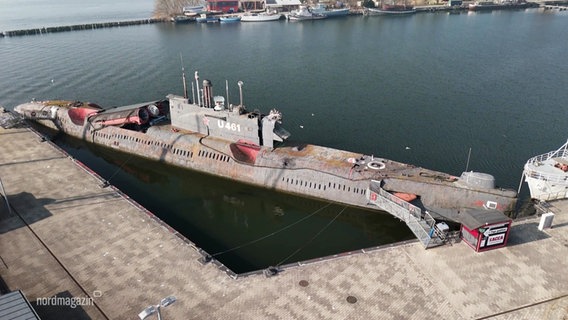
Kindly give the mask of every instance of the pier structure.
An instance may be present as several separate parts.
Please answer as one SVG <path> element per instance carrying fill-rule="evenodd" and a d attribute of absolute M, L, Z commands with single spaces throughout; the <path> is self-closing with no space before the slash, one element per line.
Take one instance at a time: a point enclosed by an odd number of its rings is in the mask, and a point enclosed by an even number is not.
<path fill-rule="evenodd" d="M 553 10 L 564 11 L 568 10 L 568 5 L 551 5 L 545 4 L 540 6 L 546 10 Z"/>
<path fill-rule="evenodd" d="M 534 5 L 545 9 L 546 10 L 553 10 L 564 11 L 568 10 L 568 0 L 528 0 L 527 3 L 530 3 Z"/>
<path fill-rule="evenodd" d="M 0 174 L 3 188 L 0 200 L 0 288 L 3 292 L 21 290 L 42 319 L 135 319 L 148 305 L 156 305 L 163 297 L 176 296 L 176 302 L 161 310 L 164 319 L 472 319 L 565 319 L 568 308 L 568 201 L 557 201 L 548 208 L 556 213 L 552 229 L 538 230 L 538 216 L 514 222 L 507 247 L 478 254 L 463 242 L 424 251 L 422 244 L 417 241 L 305 262 L 276 267 L 271 275 L 261 272 L 230 277 L 221 264 L 198 262 L 202 255 L 198 248 L 113 186 L 105 188 L 100 177 L 53 144 L 26 127 L 20 124 L 0 129 Z M 67 301 L 78 302 L 73 308 Z M 68 299 L 49 300 L 55 297 Z"/>
<path fill-rule="evenodd" d="M 160 23 L 167 20 L 162 19 L 158 19 L 151 18 L 147 19 L 133 20 L 110 22 L 103 22 L 82 24 L 65 26 L 55 26 L 38 28 L 26 29 L 7 31 L 0 32 L 0 37 L 4 36 L 9 37 L 29 35 L 38 35 L 50 33 L 73 31 L 82 30 L 88 30 L 106 28 L 138 25 Z"/>

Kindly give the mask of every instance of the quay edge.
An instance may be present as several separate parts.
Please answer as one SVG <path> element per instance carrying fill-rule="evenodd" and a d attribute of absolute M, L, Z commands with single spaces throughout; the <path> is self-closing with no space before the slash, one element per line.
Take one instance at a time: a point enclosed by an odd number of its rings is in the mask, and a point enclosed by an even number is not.
<path fill-rule="evenodd" d="M 267 317 L 281 318 L 372 319 L 404 318 L 409 319 L 564 319 L 568 305 L 567 269 L 568 241 L 568 201 L 554 202 L 555 228 L 537 231 L 538 217 L 533 217 L 514 224 L 508 247 L 477 254 L 463 243 L 427 251 L 415 242 L 360 254 L 340 256 L 336 259 L 298 265 L 268 279 L 260 273 L 234 279 L 213 266 L 200 264 L 195 250 L 141 211 L 107 189 L 100 189 L 99 182 L 68 159 L 26 129 L 0 129 L 0 144 L 6 152 L 0 153 L 0 172 L 13 209 L 22 216 L 3 217 L 0 227 L 0 275 L 8 290 L 21 289 L 31 302 L 48 297 L 91 297 L 102 312 L 92 305 L 83 305 L 76 308 L 44 306 L 37 310 L 43 320 L 68 318 L 113 319 L 133 319 L 147 306 L 169 295 L 177 296 L 176 304 L 162 310 L 163 318 L 186 319 L 190 315 L 198 319 L 251 319 Z M 61 188 L 62 171 L 68 188 Z M 110 206 L 113 210 L 100 210 L 101 206 Z M 23 191 L 29 196 L 21 197 Z"/>

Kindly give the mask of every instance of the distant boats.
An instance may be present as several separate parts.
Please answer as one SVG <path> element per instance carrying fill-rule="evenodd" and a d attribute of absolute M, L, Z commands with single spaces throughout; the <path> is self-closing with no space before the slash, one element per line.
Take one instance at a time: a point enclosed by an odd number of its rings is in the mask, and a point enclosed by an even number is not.
<path fill-rule="evenodd" d="M 521 9 L 529 7 L 528 3 L 513 1 L 504 1 L 499 3 L 492 1 L 476 1 L 473 3 L 469 3 L 468 7 L 470 11 L 486 11 L 500 9 Z"/>
<path fill-rule="evenodd" d="M 206 14 L 201 14 L 201 16 L 196 18 L 195 19 L 196 22 L 201 23 L 214 23 L 219 22 L 219 17 L 215 16 L 211 16 Z"/>
<path fill-rule="evenodd" d="M 223 16 L 218 18 L 221 23 L 234 23 L 242 21 L 240 16 Z"/>
<path fill-rule="evenodd" d="M 319 3 L 309 9 L 312 13 L 325 15 L 326 16 L 330 18 L 335 17 L 341 17 L 349 15 L 351 9 L 347 8 L 333 9 L 328 9 L 324 4 Z"/>
<path fill-rule="evenodd" d="M 288 15 L 288 19 L 292 21 L 318 20 L 327 18 L 327 16 L 323 14 L 317 13 L 312 12 L 307 6 L 300 6 L 299 9 L 293 11 Z"/>
<path fill-rule="evenodd" d="M 183 14 L 187 16 L 196 16 L 206 12 L 205 6 L 201 5 L 197 6 L 193 6 L 183 7 Z"/>
<path fill-rule="evenodd" d="M 281 14 L 277 13 L 267 12 L 263 12 L 257 13 L 249 12 L 241 16 L 241 21 L 244 22 L 261 22 L 276 21 L 280 19 L 281 19 Z"/>
<path fill-rule="evenodd" d="M 187 23 L 194 22 L 195 20 L 195 18 L 190 16 L 180 15 L 172 17 L 171 16 L 170 20 L 175 23 Z"/>
<path fill-rule="evenodd" d="M 407 15 L 416 13 L 416 9 L 410 6 L 405 5 L 389 4 L 384 4 L 379 8 L 366 8 L 363 14 L 370 15 Z"/>

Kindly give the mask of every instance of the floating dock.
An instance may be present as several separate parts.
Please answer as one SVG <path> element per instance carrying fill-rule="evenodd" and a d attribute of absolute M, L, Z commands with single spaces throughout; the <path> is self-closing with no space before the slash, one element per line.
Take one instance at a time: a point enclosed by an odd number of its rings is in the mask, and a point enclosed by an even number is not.
<path fill-rule="evenodd" d="M 232 278 L 216 264 L 203 264 L 198 261 L 202 256 L 198 248 L 115 188 L 103 188 L 101 178 L 53 144 L 26 127 L 14 127 L 9 129 L 0 128 L 0 177 L 4 190 L 0 202 L 0 288 L 5 292 L 21 289 L 42 319 L 133 319 L 149 305 L 156 305 L 164 297 L 174 295 L 178 301 L 160 311 L 165 319 L 566 319 L 568 307 L 568 202 L 557 202 L 549 209 L 556 213 L 552 229 L 538 231 L 539 217 L 514 222 L 507 247 L 477 254 L 464 243 L 456 243 L 426 250 L 418 241 L 310 263 L 299 263 L 284 268 L 270 278 L 261 273 Z M 54 297 L 80 298 L 74 309 L 62 299 L 58 305 L 44 304 Z M 4 194 L 10 204 L 9 210 L 5 205 Z"/>

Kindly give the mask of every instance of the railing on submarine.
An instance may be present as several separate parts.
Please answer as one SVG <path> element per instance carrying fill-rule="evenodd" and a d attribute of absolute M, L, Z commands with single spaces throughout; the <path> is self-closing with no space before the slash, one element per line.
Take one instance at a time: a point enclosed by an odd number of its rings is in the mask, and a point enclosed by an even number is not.
<path fill-rule="evenodd" d="M 436 222 L 428 212 L 423 212 L 420 208 L 409 203 L 393 195 L 381 188 L 381 181 L 372 180 L 366 194 L 368 201 L 394 216 L 405 222 L 409 228 L 415 235 L 425 248 L 429 248 L 439 246 L 445 244 L 445 239 L 442 234 L 436 231 Z"/>

